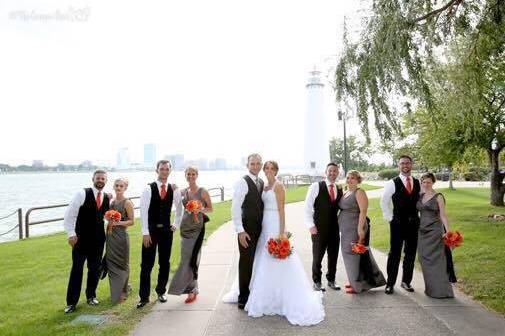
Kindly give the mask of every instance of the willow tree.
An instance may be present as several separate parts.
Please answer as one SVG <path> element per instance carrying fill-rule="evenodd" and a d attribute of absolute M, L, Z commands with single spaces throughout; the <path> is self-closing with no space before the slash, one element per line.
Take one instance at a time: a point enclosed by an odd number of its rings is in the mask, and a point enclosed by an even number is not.
<path fill-rule="evenodd" d="M 442 5 L 440 1 L 420 0 L 416 1 L 400 0 L 374 0 L 364 21 L 363 31 L 357 41 L 352 42 L 344 28 L 344 50 L 337 65 L 335 75 L 335 92 L 337 101 L 355 104 L 364 135 L 370 138 L 369 126 L 373 125 L 384 143 L 403 135 L 402 121 L 405 114 L 412 114 L 413 110 L 422 109 L 432 116 L 433 127 L 443 127 L 447 104 L 457 104 L 452 108 L 451 123 L 457 123 L 453 129 L 464 130 L 457 146 L 479 146 L 487 151 L 491 168 L 491 204 L 502 205 L 505 188 L 503 181 L 505 174 L 500 171 L 499 156 L 505 145 L 505 56 L 504 52 L 505 40 L 505 0 L 448 0 Z M 449 77 L 438 77 L 437 69 L 447 66 Z"/>

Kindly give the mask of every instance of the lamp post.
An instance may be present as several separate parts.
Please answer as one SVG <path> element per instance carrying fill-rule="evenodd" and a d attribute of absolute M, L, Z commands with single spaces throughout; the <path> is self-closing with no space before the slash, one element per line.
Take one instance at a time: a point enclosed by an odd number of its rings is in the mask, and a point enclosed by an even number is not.
<path fill-rule="evenodd" d="M 346 119 L 347 115 L 340 110 L 342 109 L 338 109 L 338 120 L 343 122 L 343 133 L 344 153 L 344 163 L 343 161 L 344 176 L 346 176 L 347 172 L 347 150 L 346 131 Z"/>

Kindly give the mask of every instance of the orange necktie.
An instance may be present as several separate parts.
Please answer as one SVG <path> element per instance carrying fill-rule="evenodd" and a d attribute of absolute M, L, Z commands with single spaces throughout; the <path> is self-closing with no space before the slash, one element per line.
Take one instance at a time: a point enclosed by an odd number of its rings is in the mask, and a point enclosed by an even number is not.
<path fill-rule="evenodd" d="M 96 204 L 98 209 L 100 209 L 102 204 L 101 190 L 100 192 L 99 190 L 96 198 Z"/>
<path fill-rule="evenodd" d="M 411 194 L 412 190 L 412 186 L 411 179 L 412 178 L 408 177 L 407 176 L 406 187 L 408 194 Z"/>
<path fill-rule="evenodd" d="M 331 202 L 334 202 L 335 201 L 335 197 L 334 186 L 333 184 L 330 184 L 330 191 L 329 191 Z"/>
<path fill-rule="evenodd" d="M 160 195 L 161 199 L 165 199 L 167 193 L 166 189 L 166 185 L 164 184 L 162 184 L 161 189 Z"/>

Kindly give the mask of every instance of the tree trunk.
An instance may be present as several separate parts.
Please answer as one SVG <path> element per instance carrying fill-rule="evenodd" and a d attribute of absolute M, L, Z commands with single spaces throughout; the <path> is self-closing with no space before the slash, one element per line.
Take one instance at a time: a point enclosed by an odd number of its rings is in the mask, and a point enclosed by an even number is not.
<path fill-rule="evenodd" d="M 490 162 L 491 168 L 491 180 L 490 178 L 491 190 L 490 201 L 491 205 L 500 206 L 504 206 L 505 185 L 503 183 L 505 176 L 505 172 L 500 171 L 499 158 L 500 153 L 502 148 L 497 149 L 492 149 L 488 150 L 488 154 Z"/>
<path fill-rule="evenodd" d="M 448 167 L 449 173 L 449 189 L 451 190 L 455 190 L 454 186 L 453 185 L 453 177 L 452 166 L 450 166 Z"/>

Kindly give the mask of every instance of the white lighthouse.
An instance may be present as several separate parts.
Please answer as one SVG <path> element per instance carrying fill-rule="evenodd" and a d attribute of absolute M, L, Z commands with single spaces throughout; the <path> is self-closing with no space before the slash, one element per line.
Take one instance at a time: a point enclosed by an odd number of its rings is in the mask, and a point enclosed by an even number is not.
<path fill-rule="evenodd" d="M 307 91 L 307 106 L 305 118 L 305 136 L 304 159 L 304 164 L 305 172 L 310 175 L 323 175 L 330 158 L 329 155 L 329 143 L 326 135 L 326 131 L 324 107 L 324 85 L 320 79 L 321 72 L 314 69 L 310 74 L 308 81 L 306 85 Z"/>

